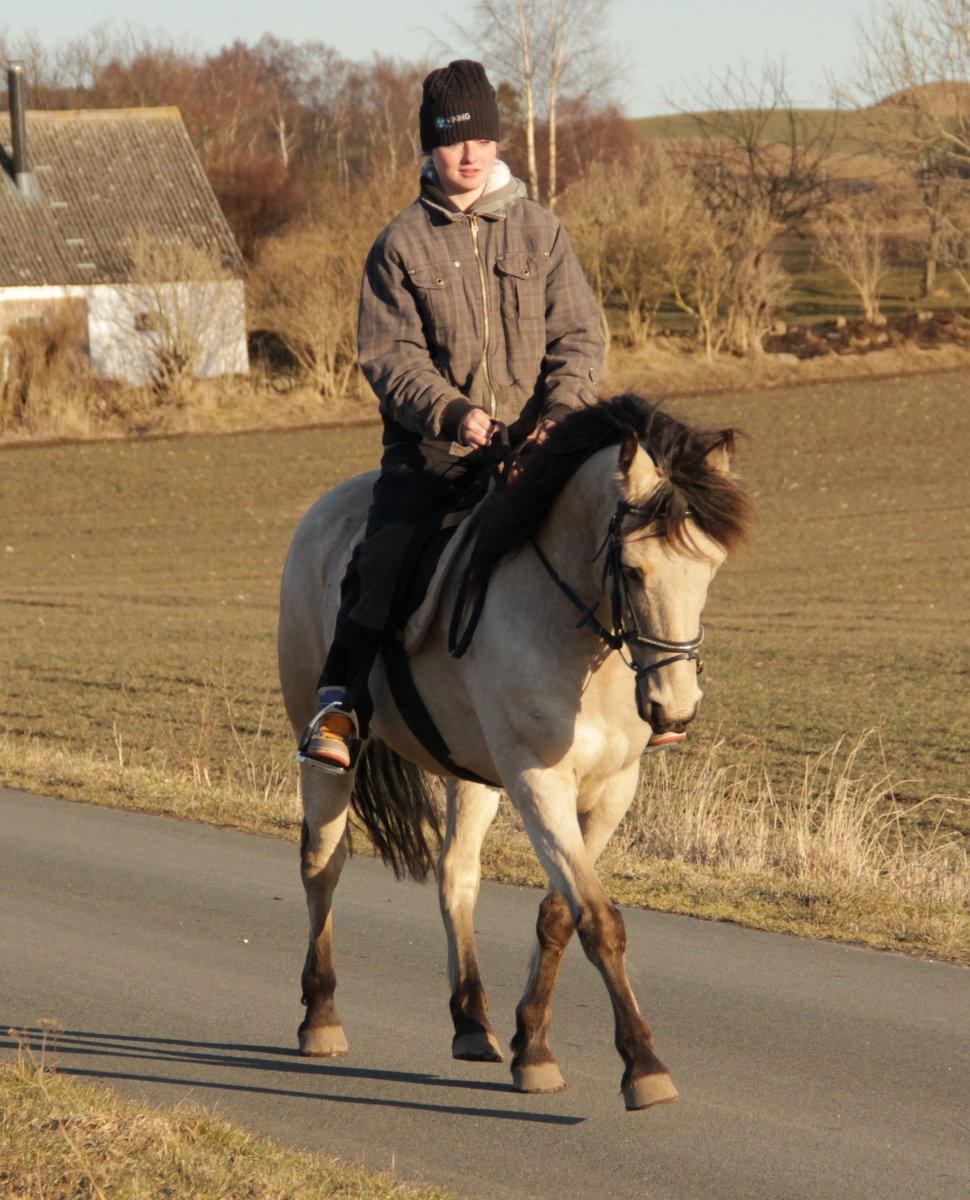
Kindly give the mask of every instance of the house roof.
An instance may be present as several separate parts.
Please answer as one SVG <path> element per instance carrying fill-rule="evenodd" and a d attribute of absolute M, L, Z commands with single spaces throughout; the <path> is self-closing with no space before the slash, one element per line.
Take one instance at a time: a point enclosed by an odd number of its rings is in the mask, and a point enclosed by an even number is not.
<path fill-rule="evenodd" d="M 228 270 L 240 271 L 241 256 L 176 107 L 133 109 L 61 111 L 31 111 L 26 114 L 28 160 L 42 198 L 28 201 L 19 193 L 11 177 L 9 115 L 0 112 L 0 286 L 57 285 L 123 282 L 130 278 L 131 263 L 124 249 L 140 236 L 167 241 L 184 241 L 212 253 Z"/>

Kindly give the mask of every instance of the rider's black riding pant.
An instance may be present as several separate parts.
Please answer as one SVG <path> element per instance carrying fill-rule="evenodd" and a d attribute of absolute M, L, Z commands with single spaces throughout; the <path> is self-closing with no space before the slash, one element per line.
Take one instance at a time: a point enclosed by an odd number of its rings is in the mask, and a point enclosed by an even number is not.
<path fill-rule="evenodd" d="M 459 507 L 465 494 L 471 495 L 482 486 L 485 469 L 475 457 L 459 458 L 422 444 L 398 444 L 385 449 L 367 520 L 364 539 L 355 548 L 342 583 L 341 602 L 333 640 L 317 686 L 340 686 L 348 689 L 350 706 L 355 710 L 362 730 L 366 729 L 373 709 L 366 684 L 392 617 L 394 602 L 417 528 L 436 512 Z"/>

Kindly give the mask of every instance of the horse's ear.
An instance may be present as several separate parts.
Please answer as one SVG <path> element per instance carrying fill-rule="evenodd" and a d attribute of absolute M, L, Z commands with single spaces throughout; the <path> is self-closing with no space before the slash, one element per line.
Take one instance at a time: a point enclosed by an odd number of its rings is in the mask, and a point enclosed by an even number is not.
<path fill-rule="evenodd" d="M 735 443 L 735 431 L 732 427 L 721 431 L 716 445 L 706 456 L 705 462 L 709 469 L 724 474 L 731 474 L 731 456 L 733 452 Z"/>
<path fill-rule="evenodd" d="M 637 433 L 631 430 L 620 445 L 618 456 L 618 480 L 623 497 L 631 504 L 641 503 L 655 491 L 659 481 L 657 471 L 650 456 L 642 450 Z"/>

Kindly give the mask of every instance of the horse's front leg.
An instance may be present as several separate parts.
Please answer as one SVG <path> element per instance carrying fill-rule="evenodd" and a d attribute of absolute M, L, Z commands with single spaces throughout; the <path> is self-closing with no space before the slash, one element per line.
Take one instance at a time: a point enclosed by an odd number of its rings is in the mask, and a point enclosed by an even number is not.
<path fill-rule="evenodd" d="M 596 876 L 591 857 L 585 845 L 577 813 L 575 783 L 565 774 L 550 769 L 530 768 L 523 771 L 509 793 L 525 824 L 530 839 L 554 889 L 564 895 L 586 955 L 599 971 L 607 987 L 615 1016 L 615 1042 L 625 1067 L 621 1083 L 624 1100 L 628 1109 L 642 1108 L 676 1099 L 677 1093 L 662 1062 L 653 1051 L 653 1037 L 637 1006 L 625 966 L 626 933 L 622 916 Z"/>
<path fill-rule="evenodd" d="M 334 891 L 347 855 L 346 826 L 353 779 L 322 772 L 307 764 L 301 764 L 301 792 L 304 816 L 301 833 L 300 861 L 301 877 L 306 894 L 310 928 L 308 949 L 302 975 L 302 999 L 307 1011 L 298 1031 L 300 1053 L 311 1056 L 330 1056 L 347 1053 L 348 1043 L 333 1000 L 336 983 L 332 952 L 332 904 Z"/>
<path fill-rule="evenodd" d="M 449 975 L 452 989 L 450 1007 L 454 1028 L 452 1052 L 456 1059 L 501 1062 L 503 1057 L 498 1039 L 487 1018 L 487 1002 L 479 971 L 474 931 L 474 908 L 480 887 L 481 849 L 484 837 L 497 812 L 499 796 L 496 790 L 482 785 L 451 779 L 447 787 L 447 809 L 445 830 L 438 869 L 439 899 L 448 942 Z"/>
<path fill-rule="evenodd" d="M 513 1086 L 519 1091 L 537 1093 L 560 1091 L 567 1087 L 547 1038 L 552 1016 L 552 997 L 565 950 L 575 930 L 575 923 L 566 900 L 561 892 L 551 888 L 540 905 L 536 928 L 538 943 L 532 957 L 526 989 L 516 1009 L 516 1032 L 512 1040 L 513 1058 L 512 1062 Z M 632 802 L 639 777 L 639 760 L 602 786 L 595 804 L 578 817 L 584 844 L 591 861 L 597 860 Z"/>

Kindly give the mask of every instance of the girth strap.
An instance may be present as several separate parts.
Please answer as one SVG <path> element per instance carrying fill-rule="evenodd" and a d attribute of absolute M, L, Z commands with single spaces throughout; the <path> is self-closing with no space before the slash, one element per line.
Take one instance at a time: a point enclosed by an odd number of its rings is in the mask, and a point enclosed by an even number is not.
<path fill-rule="evenodd" d="M 502 787 L 499 783 L 486 779 L 454 762 L 449 748 L 426 707 L 414 680 L 409 661 L 401 641 L 396 638 L 387 638 L 382 647 L 382 659 L 395 703 L 408 728 L 430 756 L 451 774 L 463 780 L 493 787 Z"/>

